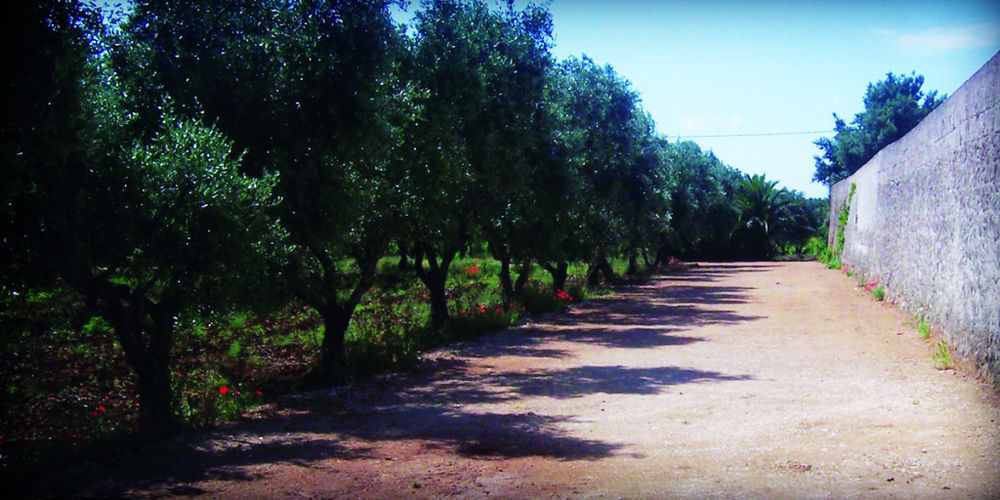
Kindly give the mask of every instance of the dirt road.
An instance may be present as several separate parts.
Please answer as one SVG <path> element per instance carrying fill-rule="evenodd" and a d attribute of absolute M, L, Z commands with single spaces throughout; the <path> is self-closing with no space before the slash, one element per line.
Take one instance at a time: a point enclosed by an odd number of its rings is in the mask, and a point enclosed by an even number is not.
<path fill-rule="evenodd" d="M 222 497 L 503 498 L 656 498 L 757 497 L 988 498 L 1000 496 L 1000 403 L 992 388 L 962 374 L 933 368 L 929 344 L 919 338 L 900 312 L 865 295 L 849 278 L 811 263 L 706 264 L 687 273 L 667 276 L 521 327 L 430 355 L 417 372 L 384 377 L 358 386 L 285 399 L 253 420 L 210 433 L 188 435 L 106 463 L 84 465 L 45 482 L 84 495 L 201 495 Z"/>

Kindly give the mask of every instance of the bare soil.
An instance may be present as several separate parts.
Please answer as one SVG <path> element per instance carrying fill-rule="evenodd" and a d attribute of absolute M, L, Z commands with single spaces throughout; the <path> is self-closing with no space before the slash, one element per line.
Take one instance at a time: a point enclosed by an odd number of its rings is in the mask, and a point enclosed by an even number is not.
<path fill-rule="evenodd" d="M 896 308 L 873 300 L 849 278 L 813 262 L 704 264 L 685 273 L 669 275 L 507 331 L 429 354 L 415 372 L 378 377 L 362 384 L 288 397 L 251 415 L 250 419 L 212 432 L 190 434 L 100 463 L 88 463 L 45 479 L 35 490 L 50 495 L 359 498 L 724 498 L 1000 498 L 1000 401 L 994 388 L 961 371 L 934 369 L 930 346 Z"/>

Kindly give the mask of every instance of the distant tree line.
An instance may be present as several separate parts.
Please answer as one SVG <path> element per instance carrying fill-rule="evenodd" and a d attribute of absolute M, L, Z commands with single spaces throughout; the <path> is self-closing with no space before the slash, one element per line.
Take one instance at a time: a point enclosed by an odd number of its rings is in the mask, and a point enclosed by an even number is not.
<path fill-rule="evenodd" d="M 88 313 L 102 316 L 113 326 L 128 362 L 139 377 L 142 418 L 159 429 L 174 427 L 169 363 L 174 328 L 187 318 L 221 314 L 234 307 L 266 307 L 298 298 L 320 312 L 326 328 L 314 377 L 333 377 L 344 362 L 344 336 L 356 308 L 372 284 L 378 261 L 389 252 L 401 255 L 427 289 L 435 328 L 449 321 L 445 285 L 451 260 L 473 245 L 485 248 L 500 264 L 504 295 L 516 298 L 532 263 L 550 271 L 557 289 L 565 283 L 569 262 L 589 262 L 591 281 L 610 273 L 609 257 L 626 256 L 631 271 L 673 256 L 697 258 L 769 258 L 780 248 L 824 231 L 823 206 L 760 176 L 744 176 L 692 142 L 671 143 L 658 133 L 631 84 L 611 68 L 582 57 L 558 61 L 551 54 L 552 15 L 540 6 L 490 8 L 480 1 L 432 0 L 423 3 L 408 28 L 394 23 L 386 0 L 137 1 L 121 23 L 102 21 L 100 12 L 74 1 L 45 0 L 8 5 L 5 35 L 6 80 L 2 127 L 3 182 L 2 265 L 4 294 L 60 282 L 84 296 Z"/>

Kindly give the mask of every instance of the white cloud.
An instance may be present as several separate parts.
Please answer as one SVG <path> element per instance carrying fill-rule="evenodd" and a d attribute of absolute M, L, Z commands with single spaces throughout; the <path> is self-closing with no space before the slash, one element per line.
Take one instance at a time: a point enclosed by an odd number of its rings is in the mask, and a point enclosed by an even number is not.
<path fill-rule="evenodd" d="M 929 55 L 994 46 L 1000 44 L 1000 25 L 994 22 L 980 24 L 955 27 L 940 27 L 917 32 L 901 32 L 889 30 L 876 30 L 875 33 L 891 41 L 902 48 Z"/>

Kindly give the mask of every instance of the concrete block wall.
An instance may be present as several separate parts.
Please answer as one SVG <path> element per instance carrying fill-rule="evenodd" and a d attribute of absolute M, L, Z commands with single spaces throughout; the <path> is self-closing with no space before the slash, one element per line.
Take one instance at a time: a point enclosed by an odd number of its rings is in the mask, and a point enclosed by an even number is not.
<path fill-rule="evenodd" d="M 886 286 L 887 297 L 912 314 L 923 316 L 963 356 L 1000 381 L 1000 53 L 995 55 L 950 97 L 905 136 L 884 149 L 853 175 L 831 188 L 830 243 L 835 244 L 840 207 L 848 201 L 851 184 L 856 186 L 845 231 L 846 241 L 840 262 L 857 267 L 866 276 L 877 279 Z"/>

